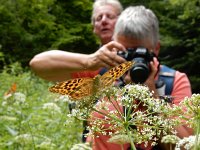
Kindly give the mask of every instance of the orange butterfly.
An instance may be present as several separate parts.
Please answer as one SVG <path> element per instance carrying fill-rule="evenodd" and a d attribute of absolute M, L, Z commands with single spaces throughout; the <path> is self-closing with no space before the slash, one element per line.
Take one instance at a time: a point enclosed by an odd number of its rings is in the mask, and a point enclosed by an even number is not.
<path fill-rule="evenodd" d="M 51 92 L 58 93 L 64 95 L 68 95 L 74 100 L 79 100 L 87 96 L 90 96 L 95 94 L 99 91 L 100 91 L 106 87 L 111 86 L 115 80 L 122 76 L 123 74 L 133 66 L 134 62 L 133 61 L 130 61 L 123 63 L 111 69 L 104 74 L 102 76 L 98 75 L 93 78 L 80 78 L 72 79 L 62 82 L 59 83 L 49 88 L 50 93 Z"/>
<path fill-rule="evenodd" d="M 16 92 L 17 86 L 16 82 L 15 84 L 14 82 L 8 91 L 4 93 L 4 96 L 6 96 L 15 92 Z"/>

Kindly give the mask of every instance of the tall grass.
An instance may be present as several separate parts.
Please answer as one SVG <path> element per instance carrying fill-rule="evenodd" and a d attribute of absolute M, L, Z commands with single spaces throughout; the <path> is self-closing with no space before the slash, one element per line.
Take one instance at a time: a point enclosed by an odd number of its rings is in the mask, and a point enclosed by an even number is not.
<path fill-rule="evenodd" d="M 82 129 L 82 123 L 79 121 L 69 117 L 67 115 L 69 112 L 68 103 L 64 97 L 50 93 L 48 90 L 52 83 L 43 80 L 37 77 L 29 71 L 24 71 L 17 63 L 5 68 L 0 74 L 0 140 L 0 149 L 19 150 L 45 149 L 50 150 L 67 150 L 71 148 L 74 143 L 79 143 L 81 139 Z M 16 85 L 16 89 L 8 90 L 14 85 Z"/>

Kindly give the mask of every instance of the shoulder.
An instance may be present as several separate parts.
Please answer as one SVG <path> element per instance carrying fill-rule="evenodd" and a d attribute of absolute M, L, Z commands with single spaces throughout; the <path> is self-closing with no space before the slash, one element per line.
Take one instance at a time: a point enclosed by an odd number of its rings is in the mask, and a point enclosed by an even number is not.
<path fill-rule="evenodd" d="M 174 102 L 178 104 L 181 101 L 186 97 L 190 97 L 192 95 L 191 86 L 189 79 L 186 74 L 178 71 L 176 71 L 175 74 L 173 89 L 172 94 L 175 98 L 175 101 Z"/>
<path fill-rule="evenodd" d="M 191 87 L 190 82 L 186 74 L 177 70 L 176 70 L 164 65 L 161 65 L 160 69 L 159 76 L 160 77 L 165 80 L 168 85 L 168 89 L 169 88 L 172 90 L 170 96 L 171 94 L 174 98 L 175 97 L 173 102 L 176 104 L 177 104 L 185 98 L 183 97 L 190 97 L 192 93 L 191 91 Z"/>
<path fill-rule="evenodd" d="M 175 82 L 180 81 L 185 81 L 189 82 L 187 75 L 184 73 L 169 67 L 165 65 L 161 65 L 159 75 L 161 76 L 174 77 L 174 82 L 177 81 Z"/>
<path fill-rule="evenodd" d="M 190 82 L 187 75 L 185 73 L 178 71 L 175 72 L 175 77 L 174 82 L 175 82 L 182 83 L 180 84 L 186 83 L 190 84 Z"/>

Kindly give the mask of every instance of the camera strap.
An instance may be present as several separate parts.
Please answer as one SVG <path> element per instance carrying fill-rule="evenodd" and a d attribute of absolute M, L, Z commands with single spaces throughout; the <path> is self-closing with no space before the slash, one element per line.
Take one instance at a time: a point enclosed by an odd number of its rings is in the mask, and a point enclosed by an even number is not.
<path fill-rule="evenodd" d="M 171 93 L 173 89 L 174 78 L 176 70 L 173 69 L 168 67 L 169 66 L 163 65 L 162 65 L 160 69 L 159 74 L 158 81 L 162 81 L 164 82 L 166 87 L 165 88 L 165 95 L 171 95 Z"/>

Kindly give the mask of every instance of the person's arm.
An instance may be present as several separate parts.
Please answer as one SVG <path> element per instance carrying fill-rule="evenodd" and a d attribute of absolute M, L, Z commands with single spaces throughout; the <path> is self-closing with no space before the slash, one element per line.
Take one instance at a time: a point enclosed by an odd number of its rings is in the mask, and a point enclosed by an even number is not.
<path fill-rule="evenodd" d="M 34 56 L 34 58 L 29 63 L 31 68 L 36 74 L 37 75 L 44 79 L 54 81 L 60 81 L 65 80 L 71 78 L 71 73 L 75 71 L 80 71 L 86 69 L 87 66 L 86 66 L 89 55 L 74 53 L 67 52 L 59 50 L 51 50 L 49 51 L 43 52 Z"/>
<path fill-rule="evenodd" d="M 87 70 L 96 70 L 100 68 L 101 67 L 108 67 L 106 68 L 112 67 L 116 65 L 125 61 L 124 59 L 116 54 L 116 50 L 124 50 L 125 48 L 120 44 L 116 42 L 111 42 L 101 47 L 99 50 L 92 54 L 88 55 L 86 54 L 74 53 L 58 50 L 52 50 L 44 52 L 41 53 L 35 56 L 29 63 L 32 70 L 40 77 L 47 80 L 54 81 L 61 81 L 66 80 L 71 78 L 71 73 L 76 72 Z"/>

